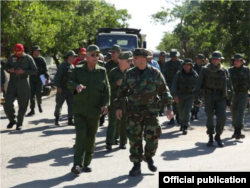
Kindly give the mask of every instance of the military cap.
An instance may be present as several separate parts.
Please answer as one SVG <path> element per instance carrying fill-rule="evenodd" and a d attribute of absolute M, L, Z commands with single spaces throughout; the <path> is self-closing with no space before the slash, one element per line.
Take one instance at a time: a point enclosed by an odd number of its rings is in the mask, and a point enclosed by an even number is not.
<path fill-rule="evenodd" d="M 128 60 L 132 59 L 132 55 L 131 52 L 127 51 L 123 51 L 125 52 L 121 52 L 119 55 L 118 59 L 124 60 Z"/>
<path fill-rule="evenodd" d="M 232 58 L 233 60 L 237 59 L 244 60 L 243 57 L 243 55 L 238 53 L 237 52 L 234 56 L 234 58 Z"/>
<path fill-rule="evenodd" d="M 182 64 L 183 65 L 188 64 L 193 65 L 193 63 L 192 59 L 188 58 L 186 58 Z"/>
<path fill-rule="evenodd" d="M 122 51 L 121 47 L 119 45 L 115 44 L 111 49 L 110 51 L 113 52 L 111 51 L 115 51 L 119 53 Z"/>
<path fill-rule="evenodd" d="M 203 59 L 204 61 L 205 57 L 203 54 L 199 54 L 195 57 L 198 59 Z"/>
<path fill-rule="evenodd" d="M 87 52 L 100 52 L 99 47 L 93 44 L 91 46 L 90 44 L 87 48 Z"/>
<path fill-rule="evenodd" d="M 222 57 L 222 53 L 218 51 L 214 51 L 212 54 L 212 57 L 210 58 L 215 59 L 224 59 L 224 57 Z"/>
<path fill-rule="evenodd" d="M 36 45 L 32 47 L 32 51 L 41 51 L 43 50 L 39 47 L 41 46 Z"/>
<path fill-rule="evenodd" d="M 136 48 L 134 52 L 133 56 L 137 56 L 150 57 L 148 54 L 148 51 L 146 49 L 140 48 Z"/>
<path fill-rule="evenodd" d="M 166 56 L 168 54 L 164 51 L 161 51 L 159 54 L 159 56 Z"/>
<path fill-rule="evenodd" d="M 66 57 L 73 56 L 78 56 L 73 50 L 69 50 L 66 55 Z"/>
<path fill-rule="evenodd" d="M 178 57 L 179 55 L 179 53 L 177 49 L 171 49 L 170 53 L 170 57 Z"/>

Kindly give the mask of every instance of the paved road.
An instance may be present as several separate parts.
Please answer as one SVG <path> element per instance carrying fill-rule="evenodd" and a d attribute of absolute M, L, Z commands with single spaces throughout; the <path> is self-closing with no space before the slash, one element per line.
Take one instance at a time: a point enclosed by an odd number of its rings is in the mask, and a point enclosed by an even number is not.
<path fill-rule="evenodd" d="M 93 169 L 93 173 L 83 173 L 78 178 L 69 172 L 72 166 L 74 140 L 75 132 L 73 126 L 67 126 L 66 103 L 63 109 L 63 119 L 61 122 L 62 126 L 58 127 L 53 125 L 54 121 L 53 115 L 55 102 L 55 97 L 43 101 L 44 111 L 42 114 L 37 111 L 35 116 L 24 119 L 24 128 L 22 131 L 6 130 L 7 120 L 4 113 L 2 111 L 1 126 L 1 188 L 37 188 L 60 187 L 72 188 L 83 187 L 107 187 L 111 188 L 116 187 L 140 187 L 145 188 L 150 187 L 154 188 L 158 186 L 158 173 L 153 173 L 148 170 L 146 163 L 142 163 L 142 175 L 137 177 L 129 177 L 128 173 L 132 166 L 128 158 L 129 154 L 128 150 L 120 150 L 116 146 L 111 153 L 105 150 L 105 137 L 107 126 L 107 120 L 105 126 L 100 128 L 97 135 L 95 155 L 91 165 Z M 165 123 L 166 119 L 162 117 L 159 119 L 162 124 L 163 132 L 155 158 L 159 171 L 250 171 L 250 113 L 246 111 L 246 116 L 244 133 L 247 137 L 243 140 L 237 141 L 230 138 L 232 134 L 232 128 L 230 125 L 230 112 L 227 112 L 228 118 L 224 133 L 222 137 L 225 143 L 225 148 L 214 147 L 210 148 L 205 147 L 208 140 L 205 130 L 205 117 L 203 109 L 200 114 L 200 120 L 193 122 L 187 136 L 180 134 L 178 126 L 170 126 Z"/>

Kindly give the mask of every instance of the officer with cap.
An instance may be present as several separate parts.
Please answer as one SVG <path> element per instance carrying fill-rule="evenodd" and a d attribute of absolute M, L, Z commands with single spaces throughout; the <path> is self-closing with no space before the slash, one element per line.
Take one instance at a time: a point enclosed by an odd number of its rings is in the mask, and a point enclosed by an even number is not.
<path fill-rule="evenodd" d="M 198 54 L 195 59 L 195 63 L 193 68 L 198 74 L 198 76 L 202 68 L 205 64 L 204 62 L 205 58 L 206 57 L 202 54 Z M 191 111 L 191 120 L 193 121 L 194 119 L 198 119 L 198 116 L 197 115 L 199 111 L 199 107 L 194 105 Z"/>
<path fill-rule="evenodd" d="M 198 76 L 198 74 L 193 69 L 193 63 L 191 59 L 187 58 L 186 58 L 182 64 L 182 70 L 178 71 L 174 78 L 171 90 L 171 94 L 174 98 L 174 102 L 178 103 L 178 108 L 179 116 L 181 124 L 180 131 L 183 131 L 183 135 L 187 135 L 187 129 L 190 124 L 190 113 L 194 100 L 194 96 L 193 91 L 197 82 Z"/>
<path fill-rule="evenodd" d="M 205 94 L 205 109 L 207 116 L 207 124 L 206 122 L 207 129 L 207 133 L 209 136 L 209 140 L 207 144 L 208 148 L 209 147 L 213 146 L 213 141 L 215 140 L 220 148 L 224 146 L 224 145 L 221 139 L 221 135 L 223 131 L 226 120 L 226 100 L 230 100 L 230 94 L 232 91 L 231 81 L 229 75 L 228 70 L 221 65 L 221 60 L 224 59 L 221 52 L 217 51 L 213 51 L 211 59 L 211 63 L 203 67 L 201 70 L 197 84 L 195 90 L 195 105 L 199 106 L 200 102 L 199 98 L 201 93 L 202 86 L 204 86 Z M 214 111 L 216 116 L 216 126 L 215 128 L 213 118 L 214 116 Z M 213 138 L 213 133 L 216 133 L 215 137 Z"/>
<path fill-rule="evenodd" d="M 9 124 L 7 126 L 8 129 L 12 128 L 17 123 L 16 130 L 21 130 L 23 122 L 24 116 L 26 112 L 30 95 L 30 88 L 28 80 L 28 76 L 31 75 L 35 75 L 37 72 L 37 68 L 34 61 L 32 57 L 24 52 L 24 48 L 22 44 L 16 44 L 14 48 L 14 54 L 9 57 L 5 68 L 8 73 L 10 73 L 10 77 L 8 85 L 6 97 L 4 107 L 5 112 L 9 120 Z M 13 103 L 17 97 L 19 109 L 18 111 L 17 122 Z"/>
<path fill-rule="evenodd" d="M 54 83 L 57 88 L 56 99 L 56 105 L 54 113 L 55 119 L 55 125 L 60 125 L 59 123 L 59 119 L 61 114 L 61 110 L 64 102 L 66 100 L 68 107 L 68 125 L 74 125 L 73 118 L 73 95 L 72 93 L 67 86 L 67 81 L 74 69 L 73 62 L 74 62 L 77 55 L 73 50 L 71 50 L 67 52 L 65 61 L 59 65 L 56 73 L 54 79 Z"/>
<path fill-rule="evenodd" d="M 31 116 L 35 114 L 35 98 L 36 98 L 39 111 L 41 113 L 43 112 L 41 104 L 42 104 L 42 96 L 43 84 L 40 77 L 42 75 L 44 75 L 46 79 L 46 86 L 49 82 L 49 76 L 46 62 L 45 58 L 44 58 L 40 55 L 42 50 L 40 47 L 40 46 L 37 45 L 32 47 L 32 58 L 33 58 L 38 69 L 38 71 L 36 75 L 32 75 L 29 77 L 30 87 L 30 95 L 31 93 L 30 100 L 30 107 L 31 111 L 25 116 Z"/>
<path fill-rule="evenodd" d="M 243 56 L 238 53 L 234 55 L 234 66 L 229 69 L 229 73 L 232 81 L 234 95 L 233 96 L 231 107 L 232 117 L 232 125 L 234 128 L 234 133 L 232 137 L 233 138 L 237 139 L 241 139 L 245 138 L 245 135 L 241 134 L 241 131 L 244 125 L 243 124 L 244 112 L 248 102 L 248 91 L 250 91 L 250 72 L 249 67 L 243 65 Z"/>
<path fill-rule="evenodd" d="M 170 107 L 172 102 L 172 97 L 167 87 L 163 76 L 159 70 L 147 64 L 148 51 L 144 49 L 136 48 L 134 54 L 135 67 L 129 69 L 125 74 L 117 95 L 117 99 L 115 100 L 116 106 L 116 116 L 120 121 L 123 116 L 122 106 L 124 102 L 124 98 L 128 97 L 127 107 L 128 119 L 128 123 L 126 132 L 129 139 L 130 147 L 130 160 L 135 164 L 129 173 L 130 176 L 138 176 L 141 172 L 141 163 L 143 159 L 147 162 L 149 170 L 155 172 L 157 169 L 152 158 L 155 154 L 158 146 L 158 140 L 162 133 L 158 118 L 159 112 L 158 103 L 161 99 L 166 106 Z M 171 110 L 167 110 L 167 118 L 172 118 L 173 114 Z M 144 154 L 143 153 L 142 137 L 144 137 L 146 144 Z"/>
<path fill-rule="evenodd" d="M 108 76 L 109 74 L 109 72 L 118 65 L 119 62 L 118 61 L 119 54 L 122 50 L 120 46 L 116 44 L 117 45 L 114 45 L 110 51 L 111 52 L 112 60 L 110 60 L 110 61 L 106 63 L 105 67 L 107 71 Z"/>
<path fill-rule="evenodd" d="M 111 89 L 111 104 L 109 108 L 109 122 L 107 131 L 106 142 L 106 148 L 107 150 L 111 150 L 113 145 L 115 144 L 116 131 L 118 130 L 118 131 L 120 138 L 120 149 L 126 149 L 127 139 L 125 131 L 127 126 L 127 122 L 126 101 L 126 96 L 124 99 L 122 106 L 122 110 L 123 112 L 121 120 L 117 120 L 116 115 L 116 108 L 114 102 L 114 101 L 117 96 L 118 91 L 120 86 L 121 86 L 122 80 L 126 71 L 126 70 L 130 68 L 130 60 L 133 58 L 130 52 L 124 51 L 126 52 L 121 52 L 119 55 L 119 65 L 113 69 L 111 71 L 109 75 L 109 81 Z"/>
<path fill-rule="evenodd" d="M 76 57 L 74 62 L 73 63 L 74 67 L 75 66 L 80 62 L 86 60 L 86 48 L 80 48 L 79 50 L 78 57 Z"/>
<path fill-rule="evenodd" d="M 86 62 L 81 64 L 77 65 L 70 77 L 67 83 L 69 90 L 74 93 L 73 102 L 76 135 L 74 157 L 74 163 L 71 172 L 77 175 L 79 175 L 82 171 L 87 172 L 91 172 L 92 170 L 90 166 L 93 156 L 95 148 L 95 140 L 101 114 L 106 114 L 108 111 L 108 107 L 110 103 L 110 88 L 108 79 L 105 68 L 100 66 L 97 64 L 100 51 L 98 46 L 94 45 L 88 45 L 87 51 Z"/>
<path fill-rule="evenodd" d="M 171 89 L 172 84 L 174 77 L 179 70 L 181 70 L 182 66 L 183 60 L 182 60 L 178 58 L 179 54 L 179 52 L 175 49 L 171 49 L 170 53 L 170 57 L 171 59 L 165 63 L 163 67 L 163 71 L 162 71 L 168 86 Z M 177 123 L 181 123 L 179 121 L 178 114 L 177 105 L 175 102 L 173 105 L 173 109 L 174 113 L 176 116 Z M 174 118 L 172 118 L 168 124 L 174 124 Z"/>
<path fill-rule="evenodd" d="M 166 59 L 167 53 L 165 51 L 161 51 L 159 54 L 159 58 L 158 63 L 160 67 L 161 72 L 163 73 L 163 68 L 166 61 Z"/>

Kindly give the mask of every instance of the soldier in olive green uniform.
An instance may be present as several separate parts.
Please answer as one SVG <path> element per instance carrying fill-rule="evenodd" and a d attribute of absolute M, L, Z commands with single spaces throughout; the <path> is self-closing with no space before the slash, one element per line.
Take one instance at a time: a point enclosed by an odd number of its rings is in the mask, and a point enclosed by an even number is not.
<path fill-rule="evenodd" d="M 119 65 L 113 69 L 111 71 L 109 75 L 109 81 L 111 89 L 111 104 L 109 108 L 109 122 L 107 131 L 106 142 L 107 146 L 106 147 L 107 150 L 111 150 L 113 145 L 115 144 L 115 136 L 117 129 L 120 137 L 120 149 L 126 149 L 127 139 L 125 130 L 127 125 L 127 121 L 126 102 L 126 96 L 124 99 L 122 106 L 122 110 L 123 112 L 121 120 L 117 120 L 116 115 L 116 108 L 114 102 L 114 100 L 117 96 L 118 90 L 121 84 L 121 82 L 127 69 L 131 68 L 130 67 L 130 63 L 129 60 L 132 59 L 132 55 L 128 52 L 121 52 L 119 55 Z"/>
<path fill-rule="evenodd" d="M 179 52 L 175 49 L 171 49 L 170 53 L 170 57 L 171 59 L 164 64 L 162 72 L 164 76 L 168 86 L 171 90 L 172 84 L 174 77 L 179 70 L 181 70 L 182 66 L 180 65 L 184 62 L 182 60 L 178 58 L 179 54 Z M 177 104 L 175 103 L 173 103 L 173 109 L 175 116 L 176 114 L 176 119 L 178 123 L 180 123 L 179 120 L 178 115 Z M 169 123 L 170 124 L 174 124 L 174 118 L 172 118 Z"/>
<path fill-rule="evenodd" d="M 42 50 L 39 46 L 33 46 L 32 51 L 32 56 L 38 69 L 38 71 L 36 75 L 32 75 L 29 77 L 30 87 L 30 91 L 31 95 L 30 100 L 30 107 L 31 111 L 25 116 L 31 116 L 35 114 L 35 98 L 36 96 L 37 103 L 39 110 L 40 113 L 44 112 L 43 111 L 41 106 L 42 102 L 42 94 L 43 84 L 41 80 L 40 75 L 42 75 L 43 74 L 47 80 L 46 82 L 48 85 L 49 77 L 48 70 L 47 68 L 46 61 L 40 54 Z"/>
<path fill-rule="evenodd" d="M 118 92 L 117 99 L 115 100 L 116 106 L 116 115 L 118 119 L 121 119 L 123 115 L 122 108 L 124 97 L 128 97 L 127 111 L 128 115 L 128 123 L 126 132 L 130 142 L 130 160 L 135 164 L 129 173 L 130 176 L 135 176 L 141 174 L 141 169 L 140 164 L 143 159 L 147 162 L 149 170 L 155 172 L 157 169 L 152 158 L 154 156 L 158 146 L 158 140 L 162 133 L 158 120 L 159 110 L 158 104 L 160 100 L 170 108 L 172 100 L 172 97 L 167 87 L 163 76 L 159 70 L 147 64 L 147 60 L 148 52 L 143 49 L 135 49 L 134 55 L 135 67 L 131 68 L 125 73 L 124 78 Z M 145 147 L 144 156 L 143 154 L 142 137 L 144 137 L 146 143 Z M 167 117 L 171 119 L 173 115 L 171 110 L 167 110 Z"/>
<path fill-rule="evenodd" d="M 207 133 L 209 136 L 209 140 L 206 146 L 213 146 L 213 135 L 216 131 L 215 139 L 217 142 L 219 147 L 223 147 L 224 145 L 221 140 L 220 136 L 223 132 L 224 127 L 226 120 L 226 100 L 229 99 L 232 88 L 231 87 L 231 82 L 229 76 L 228 70 L 222 67 L 220 60 L 223 59 L 221 52 L 216 51 L 212 53 L 212 62 L 209 64 L 203 67 L 200 73 L 199 77 L 198 82 L 195 89 L 195 105 L 200 105 L 199 98 L 202 84 L 204 86 L 205 94 L 205 109 L 207 116 L 207 124 L 206 122 L 207 129 Z M 214 111 L 216 116 L 216 129 L 213 122 Z"/>
<path fill-rule="evenodd" d="M 232 137 L 232 138 L 241 139 L 246 137 L 241 133 L 241 131 L 244 125 L 243 124 L 244 112 L 248 102 L 248 91 L 250 91 L 250 72 L 249 68 L 243 65 L 243 56 L 240 54 L 235 54 L 234 59 L 234 66 L 228 70 L 232 81 L 234 95 L 233 96 L 231 107 L 232 117 L 232 124 L 234 128 L 234 133 Z"/>
<path fill-rule="evenodd" d="M 195 63 L 193 68 L 198 74 L 199 75 L 202 68 L 204 66 L 204 62 L 205 58 L 203 54 L 198 54 L 196 57 L 196 63 Z M 191 111 L 191 120 L 193 121 L 194 119 L 198 119 L 198 115 L 197 115 L 199 111 L 199 107 L 194 105 L 193 106 L 193 107 Z"/>
<path fill-rule="evenodd" d="M 174 78 L 173 83 L 171 89 L 171 94 L 174 98 L 174 100 L 178 105 L 179 119 L 180 117 L 181 126 L 180 131 L 182 131 L 185 136 L 187 133 L 187 129 L 190 124 L 190 113 L 194 100 L 193 90 L 194 90 L 198 78 L 198 74 L 192 69 L 193 65 L 192 61 L 193 60 L 186 58 L 182 64 L 182 70 L 178 71 Z"/>
<path fill-rule="evenodd" d="M 66 60 L 58 66 L 58 68 L 54 78 L 54 83 L 56 87 L 57 85 L 56 103 L 55 112 L 54 111 L 55 121 L 55 125 L 60 125 L 59 122 L 59 118 L 61 114 L 61 110 L 64 102 L 66 100 L 68 107 L 68 125 L 74 125 L 73 118 L 73 95 L 72 93 L 67 86 L 67 81 L 69 77 L 73 71 L 74 67 L 73 62 L 75 61 L 75 57 L 78 55 L 73 51 L 71 50 L 67 52 L 66 56 Z"/>
<path fill-rule="evenodd" d="M 8 129 L 12 128 L 14 124 L 17 124 L 16 130 L 21 130 L 25 113 L 26 113 L 27 108 L 30 95 L 30 89 L 28 81 L 28 76 L 36 74 L 37 70 L 37 68 L 34 61 L 32 57 L 24 52 L 24 48 L 22 44 L 16 44 L 14 51 L 14 55 L 11 55 L 7 61 L 6 70 L 10 75 L 6 97 L 4 107 L 5 112 L 10 122 L 7 127 Z M 14 104 L 13 104 L 16 98 L 17 98 L 19 108 L 18 112 L 17 121 L 16 123 L 15 117 L 16 119 L 15 113 Z"/>
<path fill-rule="evenodd" d="M 91 162 L 93 155 L 95 147 L 95 140 L 101 114 L 105 114 L 108 112 L 108 108 L 110 101 L 110 90 L 106 69 L 102 67 L 97 64 L 98 59 L 98 55 L 100 51 L 96 45 L 90 45 L 87 49 L 86 63 L 81 64 L 77 65 L 70 77 L 67 84 L 69 88 L 74 94 L 73 102 L 75 122 L 76 138 L 75 145 L 74 160 L 74 164 L 71 170 L 73 174 L 80 174 L 81 171 L 88 172 L 92 171 L 89 166 Z"/>
<path fill-rule="evenodd" d="M 122 50 L 120 46 L 118 45 L 114 45 L 110 51 L 111 52 L 112 60 L 110 60 L 110 61 L 106 63 L 105 67 L 107 71 L 108 76 L 109 75 L 110 71 L 114 68 L 118 66 L 119 63 L 118 60 L 119 55 Z"/>
<path fill-rule="evenodd" d="M 167 53 L 165 51 L 161 51 L 159 54 L 159 60 L 157 61 L 160 67 L 161 72 L 163 73 L 163 68 L 166 61 L 166 59 Z"/>

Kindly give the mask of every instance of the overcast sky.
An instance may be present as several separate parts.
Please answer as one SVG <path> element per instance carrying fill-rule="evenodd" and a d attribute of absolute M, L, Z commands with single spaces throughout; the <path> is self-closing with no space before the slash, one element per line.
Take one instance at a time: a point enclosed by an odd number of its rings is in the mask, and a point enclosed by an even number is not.
<path fill-rule="evenodd" d="M 162 9 L 160 8 L 163 7 L 173 8 L 173 5 L 171 3 L 167 3 L 166 0 L 105 0 L 115 5 L 116 9 L 127 9 L 132 18 L 128 21 L 130 29 L 131 28 L 141 29 L 141 33 L 147 35 L 146 39 L 147 41 L 147 48 L 152 50 L 156 50 L 156 48 L 159 44 L 162 38 L 163 38 L 164 32 L 172 32 L 175 26 L 178 22 L 165 24 L 166 25 L 157 24 L 157 25 L 153 23 L 152 24 L 151 15 L 154 14 Z M 175 0 L 172 1 L 176 2 Z"/>

